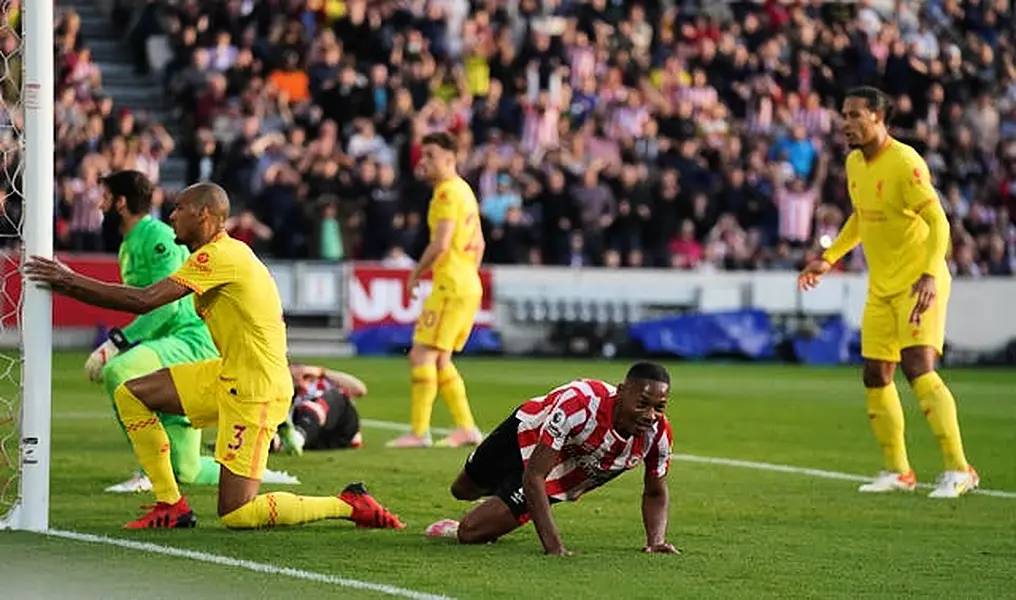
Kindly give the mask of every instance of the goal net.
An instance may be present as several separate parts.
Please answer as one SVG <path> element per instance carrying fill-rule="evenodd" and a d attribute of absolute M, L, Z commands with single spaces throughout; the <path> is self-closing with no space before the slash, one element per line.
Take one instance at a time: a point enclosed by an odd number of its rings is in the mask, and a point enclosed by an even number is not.
<path fill-rule="evenodd" d="M 21 313 L 21 286 L 17 279 L 17 268 L 20 258 L 23 225 L 22 148 L 24 115 L 21 103 L 23 75 L 23 60 L 20 30 L 15 29 L 20 19 L 16 6 L 8 0 L 0 0 L 4 20 L 0 27 L 0 253 L 0 356 L 0 523 L 9 517 L 19 497 L 20 452 L 20 397 L 21 379 L 20 350 L 17 338 Z"/>
<path fill-rule="evenodd" d="M 52 329 L 51 297 L 47 291 L 23 283 L 18 270 L 26 255 L 52 255 L 54 164 L 54 111 L 53 2 L 29 0 L 0 0 L 0 185 L 0 528 L 43 530 L 48 529 L 50 400 Z"/>

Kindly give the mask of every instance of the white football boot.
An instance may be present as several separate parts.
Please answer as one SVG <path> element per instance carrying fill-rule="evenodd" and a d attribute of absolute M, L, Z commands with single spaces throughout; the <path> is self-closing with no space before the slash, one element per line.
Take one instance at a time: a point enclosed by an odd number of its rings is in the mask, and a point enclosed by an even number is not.
<path fill-rule="evenodd" d="M 972 466 L 968 466 L 967 471 L 946 471 L 938 478 L 935 488 L 929 493 L 928 497 L 933 498 L 956 498 L 978 487 L 979 485 L 979 476 Z"/>
<path fill-rule="evenodd" d="M 453 538 L 457 537 L 459 522 L 451 519 L 446 519 L 434 523 L 428 526 L 425 530 L 425 535 L 429 537 L 448 537 Z"/>
<path fill-rule="evenodd" d="M 151 482 L 145 474 L 138 472 L 130 479 L 121 483 L 106 488 L 104 492 L 111 493 L 135 493 L 148 492 L 152 491 L 153 487 Z M 266 484 L 283 485 L 301 485 L 299 479 L 285 471 L 274 471 L 270 469 L 266 469 L 263 477 L 262 482 Z"/>
<path fill-rule="evenodd" d="M 133 493 L 148 492 L 153 489 L 152 483 L 144 473 L 139 471 L 134 474 L 131 479 L 104 489 L 108 493 Z"/>
<path fill-rule="evenodd" d="M 431 434 L 428 430 L 424 435 L 420 436 L 414 434 L 410 432 L 391 440 L 386 443 L 386 448 L 428 448 L 433 446 Z"/>
<path fill-rule="evenodd" d="M 884 493 L 898 491 L 913 491 L 916 487 L 916 475 L 912 470 L 904 474 L 888 471 L 882 471 L 873 481 L 861 485 L 858 489 L 859 492 L 870 493 Z"/>
<path fill-rule="evenodd" d="M 276 471 L 266 468 L 263 475 L 262 483 L 278 485 L 300 485 L 299 479 L 285 471 Z"/>
<path fill-rule="evenodd" d="M 446 437 L 439 440 L 433 445 L 436 447 L 451 448 L 455 448 L 467 446 L 478 446 L 483 440 L 483 434 L 476 426 L 471 429 L 458 428 Z"/>

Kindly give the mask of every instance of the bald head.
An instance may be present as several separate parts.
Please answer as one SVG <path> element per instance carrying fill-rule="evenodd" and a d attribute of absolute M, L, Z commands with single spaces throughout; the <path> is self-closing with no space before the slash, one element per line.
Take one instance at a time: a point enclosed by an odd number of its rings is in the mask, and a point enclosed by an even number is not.
<path fill-rule="evenodd" d="M 216 219 L 223 223 L 228 219 L 230 212 L 230 204 L 228 195 L 222 187 L 214 183 L 202 182 L 187 187 L 181 193 L 181 201 L 191 205 L 197 212 L 206 209 Z"/>
<path fill-rule="evenodd" d="M 194 251 L 225 231 L 225 226 L 230 213 L 230 204 L 227 192 L 218 185 L 211 183 L 199 183 L 187 187 L 178 194 L 176 207 L 170 216 L 176 235 L 177 243 L 183 244 Z"/>

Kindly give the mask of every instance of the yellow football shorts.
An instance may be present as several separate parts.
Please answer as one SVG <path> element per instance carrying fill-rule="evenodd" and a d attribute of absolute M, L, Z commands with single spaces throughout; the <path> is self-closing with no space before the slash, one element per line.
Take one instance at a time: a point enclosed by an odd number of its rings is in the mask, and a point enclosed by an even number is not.
<path fill-rule="evenodd" d="M 938 279 L 937 297 L 931 306 L 923 315 L 919 327 L 908 322 L 917 299 L 909 291 L 890 297 L 883 298 L 869 295 L 863 313 L 861 329 L 861 353 L 864 358 L 889 362 L 899 362 L 901 358 L 901 350 L 908 347 L 927 346 L 934 347 L 940 356 L 944 346 L 947 308 L 952 282 L 947 278 Z"/>
<path fill-rule="evenodd" d="M 266 466 L 270 445 L 278 425 L 286 420 L 292 398 L 281 398 L 268 401 L 240 400 L 221 377 L 221 359 L 179 364 L 169 368 L 184 412 L 195 428 L 218 427 L 215 448 L 215 460 L 237 476 L 258 480 L 262 479 Z"/>
<path fill-rule="evenodd" d="M 482 296 L 449 296 L 435 287 L 430 295 L 425 301 L 415 327 L 413 339 L 414 344 L 425 345 L 445 351 L 462 351 L 468 339 L 481 304 Z"/>

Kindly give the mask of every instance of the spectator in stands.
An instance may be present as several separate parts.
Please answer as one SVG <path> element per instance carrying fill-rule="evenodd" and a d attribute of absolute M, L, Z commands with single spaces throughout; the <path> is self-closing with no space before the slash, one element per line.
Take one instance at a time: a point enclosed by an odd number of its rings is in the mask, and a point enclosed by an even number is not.
<path fill-rule="evenodd" d="M 1012 218 L 1016 195 L 1016 28 L 1010 3 L 994 0 L 977 3 L 929 2 L 912 9 L 907 3 L 682 3 L 679 8 L 601 0 L 560 3 L 434 0 L 412 3 L 391 1 L 188 3 L 154 0 L 162 26 L 147 21 L 132 34 L 137 46 L 146 31 L 169 31 L 174 56 L 163 77 L 193 139 L 177 141 L 191 152 L 189 178 L 216 180 L 275 232 L 267 251 L 280 256 L 385 257 L 393 246 L 415 255 L 429 191 L 413 175 L 423 134 L 448 129 L 461 140 L 461 166 L 481 198 L 491 261 L 690 268 L 794 268 L 832 234 L 850 208 L 842 168 L 846 148 L 837 126 L 842 90 L 860 83 L 876 84 L 894 93 L 900 110 L 893 133 L 925 154 L 953 222 L 956 272 L 1009 275 L 1016 243 Z M 860 250 L 846 268 L 864 266 Z M 329 234 L 316 224 L 326 211 Z"/>

